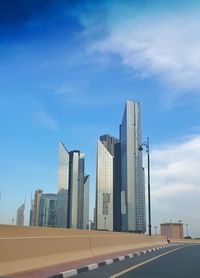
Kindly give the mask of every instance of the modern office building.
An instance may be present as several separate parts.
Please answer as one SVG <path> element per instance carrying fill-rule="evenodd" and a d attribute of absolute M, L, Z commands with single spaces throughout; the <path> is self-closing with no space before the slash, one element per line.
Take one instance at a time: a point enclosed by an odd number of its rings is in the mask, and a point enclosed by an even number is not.
<path fill-rule="evenodd" d="M 122 231 L 142 232 L 142 233 L 146 231 L 145 203 L 145 192 L 144 175 L 144 171 L 142 165 L 142 153 L 138 149 L 140 144 L 142 143 L 141 138 L 141 111 L 140 104 L 137 102 L 127 101 L 120 130 L 121 154 L 121 225 Z"/>
<path fill-rule="evenodd" d="M 34 200 L 34 206 L 33 221 L 34 226 L 39 226 L 39 214 L 40 198 L 41 198 L 43 194 L 43 190 L 41 189 L 39 189 L 35 191 Z"/>
<path fill-rule="evenodd" d="M 89 229 L 89 175 L 88 175 L 84 177 L 84 188 L 83 197 L 84 195 L 83 200 L 83 229 Z"/>
<path fill-rule="evenodd" d="M 121 231 L 121 144 L 122 143 L 119 142 L 115 143 L 114 156 L 114 167 L 113 186 L 113 230 L 116 231 Z"/>
<path fill-rule="evenodd" d="M 23 226 L 24 224 L 24 216 L 25 206 L 25 202 L 17 209 L 16 224 L 17 225 Z"/>
<path fill-rule="evenodd" d="M 97 147 L 97 159 L 96 182 L 96 228 L 99 230 L 108 230 L 113 231 L 113 205 L 114 171 L 114 162 L 115 144 L 118 142 L 116 138 L 109 135 L 100 136 L 100 140 L 98 140 Z"/>
<path fill-rule="evenodd" d="M 83 229 L 88 225 L 89 221 L 89 176 L 86 178 L 84 173 L 85 155 L 77 150 L 72 151 L 68 152 L 63 143 L 59 143 L 59 156 L 58 179 L 58 223 L 57 221 L 59 227 L 66 227 Z M 84 209 L 84 202 L 87 198 L 88 202 L 88 206 L 85 205 Z M 85 224 L 87 221 L 87 225 Z"/>
<path fill-rule="evenodd" d="M 57 210 L 58 208 L 57 215 L 57 226 L 65 228 L 69 226 L 69 153 L 65 147 L 63 143 L 59 143 L 59 151 L 58 172 L 58 204 Z"/>
<path fill-rule="evenodd" d="M 83 227 L 83 212 L 84 190 L 84 163 L 85 155 L 79 151 L 75 150 L 70 152 L 70 170 L 69 174 L 70 186 L 70 212 L 69 227 L 77 229 L 77 228 L 82 229 Z"/>
<path fill-rule="evenodd" d="M 39 226 L 52 227 L 56 227 L 57 225 L 57 194 L 53 194 L 47 193 L 49 194 L 43 194 L 40 199 L 39 212 Z"/>
<path fill-rule="evenodd" d="M 29 222 L 29 226 L 34 226 L 34 201 L 32 197 L 32 194 L 31 197 L 31 206 L 30 213 Z"/>

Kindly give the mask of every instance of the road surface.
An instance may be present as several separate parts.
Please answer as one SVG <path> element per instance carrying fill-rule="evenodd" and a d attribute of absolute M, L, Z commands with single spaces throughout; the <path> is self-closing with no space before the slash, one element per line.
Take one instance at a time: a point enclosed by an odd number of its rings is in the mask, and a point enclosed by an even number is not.
<path fill-rule="evenodd" d="M 105 277 L 115 278 L 119 277 L 124 278 L 171 278 L 185 278 L 200 277 L 200 245 L 187 245 L 185 246 L 175 246 L 156 252 L 149 253 L 139 256 L 110 264 L 110 265 L 103 266 L 97 269 L 82 273 L 78 274 L 78 278 L 107 278 Z"/>

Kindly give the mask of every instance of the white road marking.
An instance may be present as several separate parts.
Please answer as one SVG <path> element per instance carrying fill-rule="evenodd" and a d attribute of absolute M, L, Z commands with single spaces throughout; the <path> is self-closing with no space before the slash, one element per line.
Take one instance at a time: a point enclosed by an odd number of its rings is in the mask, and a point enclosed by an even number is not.
<path fill-rule="evenodd" d="M 98 264 L 96 263 L 88 265 L 88 269 L 91 270 L 98 268 Z"/>
<path fill-rule="evenodd" d="M 122 271 L 109 277 L 110 278 L 115 278 L 120 276 L 143 265 L 148 263 L 161 257 L 177 250 L 183 247 L 178 247 L 178 248 L 171 250 L 165 253 L 159 255 L 143 262 Z"/>
<path fill-rule="evenodd" d="M 62 272 L 63 277 L 65 278 L 69 277 L 76 276 L 78 273 L 76 269 L 74 269 L 64 272 Z"/>

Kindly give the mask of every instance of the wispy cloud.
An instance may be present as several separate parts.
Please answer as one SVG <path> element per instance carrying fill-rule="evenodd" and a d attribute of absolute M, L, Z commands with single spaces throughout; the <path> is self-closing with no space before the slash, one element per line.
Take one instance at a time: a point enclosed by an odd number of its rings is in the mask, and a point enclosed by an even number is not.
<path fill-rule="evenodd" d="M 194 90 L 199 92 L 200 84 L 200 25 L 200 11 L 190 12 L 175 13 L 174 15 L 166 15 L 160 16 L 156 14 L 156 17 L 149 16 L 138 18 L 134 16 L 111 28 L 110 33 L 105 39 L 98 42 L 93 45 L 92 49 L 98 50 L 102 53 L 113 53 L 120 56 L 124 64 L 131 68 L 135 76 L 144 78 L 153 76 L 157 78 L 170 88 L 175 89 L 177 93 Z"/>
<path fill-rule="evenodd" d="M 85 94 L 83 94 L 78 86 L 66 85 L 67 84 L 59 86 L 58 87 L 53 89 L 53 95 L 59 99 L 63 102 L 73 105 L 86 106 L 88 106 L 88 100 L 87 102 L 88 96 Z"/>
<path fill-rule="evenodd" d="M 68 104 L 73 106 L 74 105 L 81 107 L 100 107 L 109 105 L 114 104 L 118 104 L 124 101 L 124 95 L 120 94 L 116 88 L 113 88 L 112 94 L 109 92 L 107 93 L 102 97 L 101 87 L 97 88 L 94 87 L 95 91 L 91 90 L 91 86 L 88 81 L 80 81 L 80 87 L 66 84 L 62 85 L 56 87 L 56 86 L 43 87 L 44 90 L 54 92 L 50 94 L 53 94 L 57 100 Z M 114 93 L 115 97 L 113 99 L 113 95 Z"/>
<path fill-rule="evenodd" d="M 78 89 L 80 88 L 68 85 L 64 85 L 57 87 L 55 90 L 54 95 L 64 96 L 68 97 L 72 95 L 74 93 L 80 90 Z"/>
<path fill-rule="evenodd" d="M 42 126 L 48 129 L 55 131 L 59 129 L 59 126 L 55 119 L 46 111 L 46 109 L 40 106 L 41 107 L 37 107 L 34 114 L 34 118 L 37 123 Z"/>
<path fill-rule="evenodd" d="M 190 224 L 191 231 L 197 236 L 199 229 L 199 225 L 197 225 L 200 219 L 198 213 L 196 212 L 200 210 L 199 198 L 200 196 L 200 159 L 199 161 L 200 153 L 200 136 L 192 136 L 184 139 L 178 143 L 161 146 L 153 150 L 151 154 L 151 160 L 152 164 L 151 171 L 152 198 L 154 221 L 158 223 L 164 219 L 169 221 L 170 218 L 176 221 L 180 218 L 186 223 Z"/>

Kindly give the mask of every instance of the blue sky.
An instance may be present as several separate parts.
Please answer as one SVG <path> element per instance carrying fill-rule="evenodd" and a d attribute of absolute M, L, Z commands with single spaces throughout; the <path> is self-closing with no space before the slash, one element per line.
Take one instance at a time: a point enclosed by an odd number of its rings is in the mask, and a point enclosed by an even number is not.
<path fill-rule="evenodd" d="M 90 193 L 91 197 L 90 211 L 92 216 L 94 204 L 95 180 L 96 143 L 99 136 L 107 132 L 118 137 L 118 128 L 121 121 L 126 99 L 142 101 L 143 138 L 150 137 L 151 143 L 152 185 L 152 218 L 154 227 L 163 221 L 182 219 L 185 224 L 189 224 L 189 232 L 194 236 L 199 236 L 199 217 L 196 212 L 200 207 L 198 203 L 200 192 L 199 156 L 200 152 L 200 77 L 200 4 L 196 1 L 149 1 L 91 1 L 37 0 L 33 1 L 19 0 L 0 0 L 0 124 L 1 128 L 0 161 L 0 190 L 1 194 L 0 207 L 0 223 L 10 223 L 16 216 L 16 210 L 26 198 L 26 217 L 27 219 L 31 193 L 40 187 L 46 192 L 57 192 L 58 141 L 62 141 L 68 150 L 79 149 L 86 153 L 86 172 L 91 175 Z"/>

